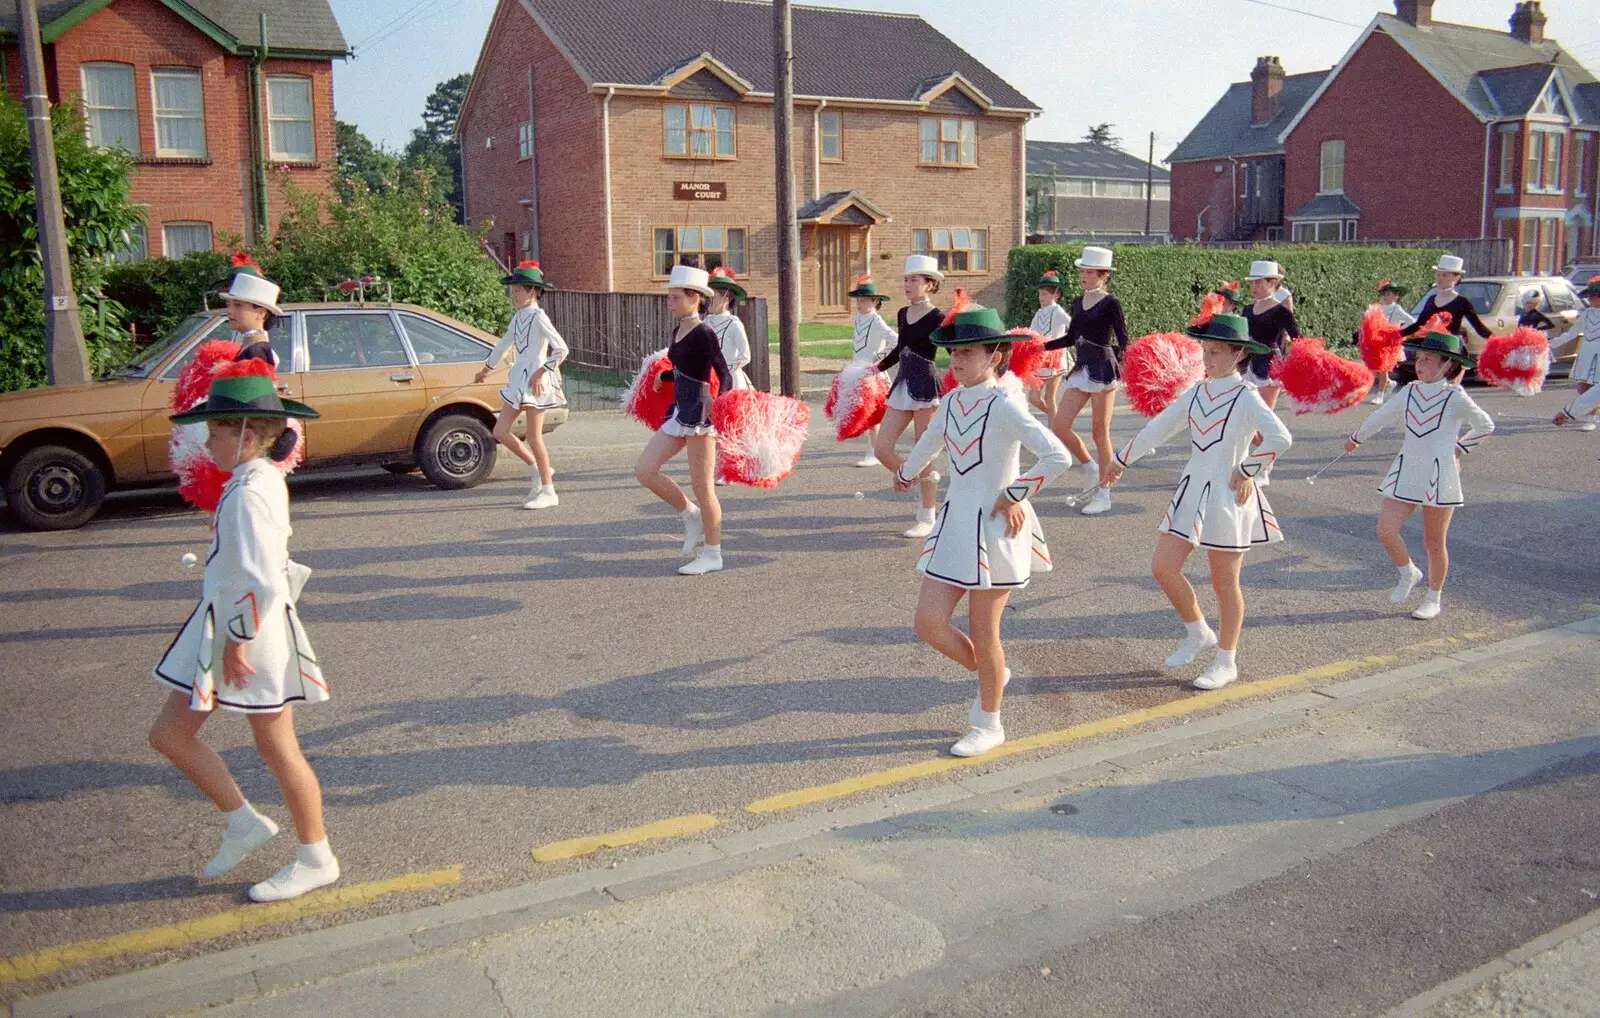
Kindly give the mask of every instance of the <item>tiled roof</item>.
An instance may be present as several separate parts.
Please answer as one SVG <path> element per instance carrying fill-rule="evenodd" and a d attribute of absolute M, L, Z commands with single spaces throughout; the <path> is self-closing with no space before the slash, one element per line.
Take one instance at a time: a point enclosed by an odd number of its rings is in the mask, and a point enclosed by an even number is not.
<path fill-rule="evenodd" d="M 1170 180 L 1170 173 L 1158 166 L 1152 168 L 1145 160 L 1114 148 L 1083 142 L 1061 142 L 1028 140 L 1027 145 L 1027 174 L 1052 174 L 1064 177 L 1131 180 L 1145 181 L 1151 172 L 1155 181 L 1164 182 Z"/>
<path fill-rule="evenodd" d="M 1290 218 L 1326 219 L 1359 217 L 1362 213 L 1361 208 L 1347 196 L 1342 194 L 1322 194 L 1316 196 L 1290 213 Z"/>
<path fill-rule="evenodd" d="M 186 0 L 186 4 L 198 17 L 202 27 L 215 29 L 241 47 L 253 48 L 259 41 L 259 16 L 264 13 L 267 20 L 267 39 L 269 48 L 341 55 L 349 49 L 327 0 Z M 44 0 L 38 5 L 41 26 L 48 38 L 51 24 L 94 0 Z M 18 25 L 17 0 L 0 0 L 0 32 L 15 34 Z"/>
<path fill-rule="evenodd" d="M 1519 110 L 1495 108 L 1508 98 L 1514 106 L 1528 87 L 1537 89 L 1544 81 L 1529 85 L 1537 65 L 1542 65 L 1546 76 L 1551 68 L 1559 68 L 1570 86 L 1593 81 L 1594 77 L 1553 39 L 1534 46 L 1520 41 L 1504 30 L 1435 22 L 1425 32 L 1391 14 L 1378 15 L 1375 25 L 1417 56 L 1462 100 L 1484 119 L 1521 113 L 1538 97 L 1535 92 Z"/>
<path fill-rule="evenodd" d="M 529 0 L 529 5 L 590 84 L 653 85 L 670 69 L 707 51 L 762 93 L 774 91 L 772 5 L 748 0 Z M 915 101 L 929 85 L 958 72 L 1000 108 L 1035 110 L 1039 107 L 919 16 L 796 6 L 792 9 L 795 91 L 797 95 L 880 100 Z"/>
<path fill-rule="evenodd" d="M 1300 111 L 1330 72 L 1319 71 L 1286 76 L 1281 94 L 1282 104 L 1278 115 L 1266 125 L 1251 126 L 1253 86 L 1250 82 L 1235 83 L 1191 131 L 1166 159 L 1167 163 L 1252 154 L 1282 153 L 1284 149 L 1277 136 Z"/>

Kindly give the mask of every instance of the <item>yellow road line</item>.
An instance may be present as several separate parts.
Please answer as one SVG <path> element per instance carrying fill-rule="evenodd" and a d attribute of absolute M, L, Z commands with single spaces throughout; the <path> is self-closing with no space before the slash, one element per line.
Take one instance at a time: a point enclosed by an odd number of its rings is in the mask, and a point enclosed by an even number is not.
<path fill-rule="evenodd" d="M 457 883 L 461 880 L 461 866 L 319 891 L 288 901 L 236 908 L 206 916 L 57 947 L 0 960 L 0 985 L 38 978 L 67 967 L 129 954 L 142 954 L 203 942 L 244 930 L 334 912 L 365 904 L 390 894 L 424 890 Z"/>
<path fill-rule="evenodd" d="M 710 814 L 696 814 L 671 818 L 632 828 L 599 835 L 549 843 L 532 849 L 532 859 L 537 862 L 547 862 L 574 858 L 590 854 L 602 848 L 616 848 L 648 841 L 702 832 L 716 826 L 718 819 Z"/>

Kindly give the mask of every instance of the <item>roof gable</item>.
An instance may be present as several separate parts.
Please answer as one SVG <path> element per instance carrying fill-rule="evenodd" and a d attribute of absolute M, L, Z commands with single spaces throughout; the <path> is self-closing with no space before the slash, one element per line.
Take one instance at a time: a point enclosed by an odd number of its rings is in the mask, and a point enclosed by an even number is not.
<path fill-rule="evenodd" d="M 1285 76 L 1279 113 L 1272 121 L 1262 125 L 1252 125 L 1252 86 L 1251 82 L 1235 83 L 1167 157 L 1166 162 L 1172 163 L 1248 155 L 1281 154 L 1284 150 L 1282 135 L 1286 127 L 1302 113 L 1314 94 L 1319 94 L 1330 72 L 1319 71 Z"/>
<path fill-rule="evenodd" d="M 259 46 L 261 16 L 265 15 L 269 50 L 276 50 L 280 56 L 314 55 L 322 57 L 347 56 L 350 51 L 327 0 L 158 0 L 230 54 L 254 50 Z M 52 44 L 91 15 L 113 4 L 116 0 L 45 0 L 38 7 L 42 41 Z M 0 32 L 14 34 L 19 27 L 16 0 L 0 0 Z"/>
<path fill-rule="evenodd" d="M 774 92 L 774 66 L 770 3 L 747 0 L 502 0 L 502 5 L 520 2 L 589 85 L 659 88 L 664 75 L 704 56 L 712 59 L 729 74 L 747 83 L 749 93 L 766 97 Z M 797 6 L 793 8 L 795 95 L 921 105 L 956 88 L 985 109 L 1035 113 L 1039 108 L 999 76 L 916 15 Z"/>
<path fill-rule="evenodd" d="M 1170 181 L 1170 172 L 1160 167 L 1146 163 L 1143 159 L 1111 147 L 1084 142 L 1060 142 L 1028 140 L 1026 144 L 1027 174 L 1032 175 L 1052 175 L 1063 178 L 1084 178 L 1145 181 L 1148 173 L 1156 182 Z"/>

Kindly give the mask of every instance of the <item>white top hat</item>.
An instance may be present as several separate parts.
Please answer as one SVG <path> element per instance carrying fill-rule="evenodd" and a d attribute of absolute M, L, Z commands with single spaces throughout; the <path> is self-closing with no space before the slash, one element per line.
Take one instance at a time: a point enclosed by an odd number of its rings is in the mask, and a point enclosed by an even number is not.
<path fill-rule="evenodd" d="M 1096 246 L 1089 246 L 1084 248 L 1081 255 L 1074 263 L 1075 267 L 1081 269 L 1092 269 L 1108 271 L 1114 271 L 1113 260 L 1113 253 L 1110 249 Z"/>
<path fill-rule="evenodd" d="M 1281 265 L 1275 261 L 1267 260 L 1254 260 L 1251 265 L 1246 281 L 1253 281 L 1259 279 L 1282 279 L 1285 273 Z"/>
<path fill-rule="evenodd" d="M 669 280 L 664 284 L 664 288 L 673 289 L 684 289 L 700 293 L 708 297 L 714 293 L 709 285 L 709 275 L 705 270 L 682 264 L 673 266 Z"/>
<path fill-rule="evenodd" d="M 219 291 L 218 295 L 226 299 L 252 304 L 262 307 L 275 317 L 284 314 L 277 303 L 281 291 L 278 285 L 256 274 L 245 272 L 239 272 L 234 275 L 229 290 Z"/>
<path fill-rule="evenodd" d="M 1464 262 L 1461 257 L 1450 255 L 1442 255 L 1433 270 L 1438 271 L 1464 274 Z"/>
<path fill-rule="evenodd" d="M 940 281 L 944 280 L 944 274 L 939 270 L 937 260 L 933 256 L 914 254 L 906 256 L 903 275 L 920 275 Z"/>

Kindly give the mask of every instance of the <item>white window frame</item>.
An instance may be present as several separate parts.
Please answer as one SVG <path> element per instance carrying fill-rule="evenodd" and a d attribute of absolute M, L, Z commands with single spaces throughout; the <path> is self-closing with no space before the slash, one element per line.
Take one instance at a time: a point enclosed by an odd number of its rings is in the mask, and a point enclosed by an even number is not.
<path fill-rule="evenodd" d="M 970 118 L 937 116 L 925 116 L 919 119 L 919 165 L 964 168 L 976 168 L 979 164 L 976 120 Z M 950 146 L 954 146 L 954 158 L 947 158 Z M 931 158 L 928 147 L 933 146 Z"/>
<path fill-rule="evenodd" d="M 1144 192 L 1145 184 L 1140 181 L 1116 180 L 1095 180 L 1095 197 L 1111 200 L 1143 200 L 1145 196 Z M 1126 188 L 1131 188 L 1133 193 L 1122 194 L 1114 192 Z"/>
<path fill-rule="evenodd" d="M 1573 178 L 1574 194 L 1580 198 L 1588 195 L 1588 180 L 1590 176 L 1590 155 L 1594 148 L 1594 135 L 1579 132 L 1574 135 Z"/>
<path fill-rule="evenodd" d="M 137 158 L 141 153 L 141 146 L 136 95 L 137 90 L 134 64 L 116 61 L 92 61 L 80 66 L 80 79 L 85 115 L 85 129 L 91 143 L 102 148 L 121 148 Z M 111 68 L 126 72 L 130 107 L 89 105 L 89 72 Z M 108 144 L 96 138 L 94 129 L 95 115 L 98 111 L 126 113 L 132 121 L 132 134 L 123 145 Z"/>
<path fill-rule="evenodd" d="M 714 265 L 708 263 L 704 255 L 715 252 L 720 256 L 716 264 L 726 265 L 741 277 L 748 275 L 749 253 L 749 230 L 743 226 L 719 224 L 696 224 L 683 226 L 654 227 L 652 233 L 652 278 L 665 279 L 670 275 L 671 267 L 680 264 L 691 264 L 709 271 Z M 707 247 L 705 241 L 705 230 L 720 231 L 721 247 Z M 686 253 L 697 256 L 694 262 L 683 262 Z M 663 246 L 663 238 L 670 243 Z"/>
<path fill-rule="evenodd" d="M 154 117 L 157 158 L 208 159 L 208 142 L 206 128 L 204 88 L 203 76 L 200 68 L 174 66 L 153 68 L 150 75 L 151 100 Z M 200 102 L 198 110 L 173 112 L 164 112 L 160 102 L 159 78 L 187 78 L 195 83 Z M 198 123 L 200 143 L 198 150 L 185 150 L 164 147 L 162 143 L 162 124 L 164 120 L 193 121 Z"/>
<path fill-rule="evenodd" d="M 1322 142 L 1319 149 L 1319 194 L 1343 194 L 1346 163 L 1345 141 L 1341 139 L 1330 139 Z M 1337 182 L 1330 187 L 1330 156 L 1337 152 Z"/>
<path fill-rule="evenodd" d="M 930 226 L 912 229 L 912 253 L 930 255 L 937 260 L 940 270 L 951 275 L 987 275 L 989 271 L 989 229 L 985 227 L 968 227 L 964 226 L 934 227 Z M 966 268 L 954 268 L 957 254 L 965 256 Z M 958 243 L 963 235 L 967 238 L 965 244 Z"/>
<path fill-rule="evenodd" d="M 519 124 L 518 131 L 518 161 L 527 161 L 531 159 L 533 154 L 533 123 L 529 121 Z"/>
<path fill-rule="evenodd" d="M 315 86 L 311 76 L 291 74 L 274 74 L 267 76 L 265 85 L 268 117 L 269 157 L 274 162 L 297 164 L 313 164 L 317 161 L 315 119 Z M 306 89 L 308 111 L 305 117 L 281 115 L 274 111 L 272 102 L 273 82 L 290 82 L 303 83 Z M 273 123 L 305 123 L 310 129 L 311 148 L 309 153 L 287 152 L 278 148 L 271 129 Z"/>
<path fill-rule="evenodd" d="M 1294 243 L 1336 243 L 1357 240 L 1359 235 L 1359 220 L 1345 218 L 1341 219 L 1325 219 L 1295 220 L 1291 225 L 1291 238 Z M 1331 226 L 1336 235 L 1330 238 L 1324 235 Z M 1309 229 L 1309 236 L 1305 235 Z"/>
<path fill-rule="evenodd" d="M 1518 156 L 1517 143 L 1520 133 L 1519 127 L 1513 124 L 1501 127 L 1499 132 L 1500 136 L 1500 155 L 1498 193 L 1508 194 L 1515 192 L 1515 176 Z"/>
<path fill-rule="evenodd" d="M 835 110 L 825 110 L 820 113 L 819 124 L 819 157 L 822 162 L 837 163 L 843 161 L 842 133 L 842 114 Z M 834 144 L 835 154 L 830 156 L 827 151 L 830 138 Z M 830 131 L 830 118 L 833 126 Z"/>
<path fill-rule="evenodd" d="M 663 104 L 663 153 L 666 158 L 727 161 L 737 159 L 737 115 L 735 106 L 722 103 L 697 103 L 671 102 Z M 673 132 L 682 133 L 682 149 L 673 149 Z M 681 127 L 674 127 L 670 122 L 675 111 L 681 116 Z M 696 151 L 697 139 L 704 139 L 705 151 Z M 728 152 L 719 151 L 725 136 L 727 141 Z"/>
<path fill-rule="evenodd" d="M 163 256 L 170 258 L 181 257 L 185 254 L 205 250 L 215 250 L 215 231 L 212 223 L 200 221 L 170 221 L 162 224 L 162 235 Z M 208 242 L 208 248 L 195 248 L 176 255 L 172 253 L 172 245 L 169 240 L 169 231 L 174 228 L 196 228 L 204 227 L 207 232 Z"/>

